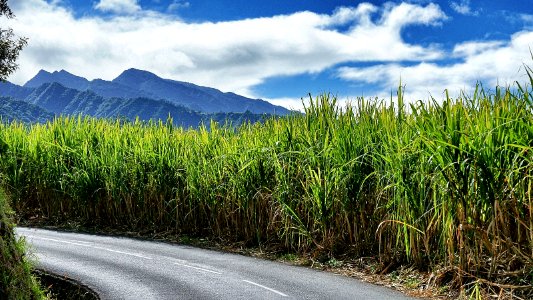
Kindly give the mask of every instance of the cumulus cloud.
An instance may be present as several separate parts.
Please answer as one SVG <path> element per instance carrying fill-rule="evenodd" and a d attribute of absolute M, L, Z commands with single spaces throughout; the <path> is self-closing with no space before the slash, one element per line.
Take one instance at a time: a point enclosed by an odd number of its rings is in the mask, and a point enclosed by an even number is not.
<path fill-rule="evenodd" d="M 529 48 L 533 42 L 533 32 L 523 31 L 513 35 L 509 41 L 475 42 L 466 42 L 455 46 L 453 50 L 454 55 L 461 58 L 461 62 L 449 65 L 442 66 L 436 63 L 423 62 L 410 66 L 403 66 L 397 63 L 391 63 L 361 68 L 345 67 L 339 69 L 339 77 L 345 80 L 377 84 L 383 88 L 388 88 L 399 85 L 401 79 L 406 86 L 406 97 L 412 101 L 417 100 L 428 100 L 430 95 L 438 100 L 442 99 L 443 91 L 448 88 L 451 96 L 456 97 L 462 92 L 471 93 L 477 82 L 481 82 L 487 87 L 511 85 L 516 80 L 521 78 L 525 80 L 524 74 L 520 74 L 520 67 L 528 61 L 523 61 L 530 57 Z"/>
<path fill-rule="evenodd" d="M 121 14 L 131 14 L 140 11 L 141 9 L 140 5 L 137 2 L 137 0 L 100 0 L 94 7 L 99 10 L 106 12 L 109 12 Z"/>
<path fill-rule="evenodd" d="M 9 79 L 14 82 L 22 83 L 29 79 L 40 69 L 56 70 L 63 69 L 88 78 L 112 79 L 125 69 L 132 67 L 151 71 L 163 77 L 192 82 L 256 97 L 251 91 L 253 86 L 260 84 L 269 77 L 316 73 L 341 63 L 381 61 L 386 62 L 432 60 L 442 58 L 443 52 L 436 48 L 409 44 L 402 40 L 401 31 L 412 24 L 437 25 L 447 17 L 437 4 L 429 4 L 425 6 L 405 3 L 377 6 L 364 2 L 354 7 L 342 7 L 329 14 L 319 14 L 311 12 L 299 12 L 287 15 L 223 22 L 186 23 L 178 18 L 151 11 L 141 11 L 136 1 L 114 0 L 102 0 L 96 5 L 103 9 L 116 9 L 121 12 L 138 12 L 107 17 L 87 16 L 79 18 L 63 6 L 42 0 L 20 0 L 12 4 L 18 19 L 8 21 L 17 33 L 29 38 L 30 42 L 19 58 L 20 70 Z M 344 30 L 337 29 L 341 24 Z"/>

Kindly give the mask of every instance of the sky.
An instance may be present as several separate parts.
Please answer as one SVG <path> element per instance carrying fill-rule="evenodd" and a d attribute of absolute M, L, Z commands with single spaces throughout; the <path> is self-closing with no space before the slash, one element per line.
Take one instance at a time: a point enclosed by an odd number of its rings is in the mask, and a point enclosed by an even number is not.
<path fill-rule="evenodd" d="M 388 1 L 303 0 L 11 0 L 7 2 L 17 16 L 13 20 L 0 19 L 0 28 L 12 27 L 16 34 L 28 38 L 28 44 L 19 57 L 19 69 L 7 79 L 21 85 L 42 69 L 49 71 L 64 70 L 86 78 L 111 80 L 127 69 L 134 68 L 150 71 L 162 77 L 208 86 L 254 98 L 261 98 L 289 108 L 302 109 L 302 97 L 326 93 L 336 95 L 340 101 L 352 101 L 358 97 L 390 99 L 400 84 L 405 87 L 406 101 L 442 99 L 446 88 L 452 96 L 471 92 L 478 81 L 488 88 L 527 82 L 523 64 L 533 65 L 533 0 L 445 0 L 437 1 L 415 0 Z"/>

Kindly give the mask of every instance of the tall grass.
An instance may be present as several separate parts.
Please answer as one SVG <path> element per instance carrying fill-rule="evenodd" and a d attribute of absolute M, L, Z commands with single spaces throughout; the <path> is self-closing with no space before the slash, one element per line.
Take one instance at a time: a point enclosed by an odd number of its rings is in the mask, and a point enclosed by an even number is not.
<path fill-rule="evenodd" d="M 168 232 L 246 242 L 250 245 L 267 244 L 298 252 L 335 254 L 349 253 L 355 256 L 379 255 L 384 264 L 407 263 L 439 271 L 442 281 L 449 276 L 459 284 L 473 283 L 517 290 L 533 285 L 533 210 L 531 193 L 533 186 L 533 95 L 529 86 L 516 85 L 513 89 L 498 88 L 490 94 L 479 87 L 471 96 L 405 105 L 400 87 L 396 104 L 360 99 L 342 108 L 337 105 L 335 97 L 323 95 L 311 100 L 304 114 L 231 128 L 211 124 L 210 129 L 190 130 L 174 127 L 171 122 L 134 123 L 78 117 L 63 117 L 44 125 L 3 124 L 0 128 L 0 171 L 3 185 L 12 197 L 15 209 L 23 217 L 37 217 L 53 222 L 74 222 L 89 226 L 104 226 L 143 232 Z"/>

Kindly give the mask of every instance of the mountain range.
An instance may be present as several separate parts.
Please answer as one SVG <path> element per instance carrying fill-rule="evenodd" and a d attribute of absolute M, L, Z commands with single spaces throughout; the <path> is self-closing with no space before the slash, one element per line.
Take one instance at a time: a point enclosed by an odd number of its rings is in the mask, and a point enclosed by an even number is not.
<path fill-rule="evenodd" d="M 22 101 L 18 101 L 8 97 L 0 97 L 0 122 L 11 122 L 16 120 L 21 121 L 25 123 L 32 123 L 36 122 L 43 123 L 47 121 L 53 120 L 54 116 L 53 114 L 38 106 Z"/>
<path fill-rule="evenodd" d="M 0 83 L 0 116 L 4 116 L 3 120 L 20 119 L 39 122 L 61 115 L 85 115 L 106 118 L 120 117 L 130 119 L 152 120 L 173 118 L 174 124 L 187 127 L 194 126 L 212 119 L 237 123 L 248 121 L 254 122 L 271 115 L 288 115 L 291 111 L 263 100 L 247 98 L 233 93 L 225 93 L 213 88 L 200 86 L 190 83 L 165 79 L 147 71 L 132 69 L 128 69 L 111 81 L 99 79 L 90 80 L 70 73 L 64 70 L 51 72 L 42 70 L 22 86 L 7 82 Z M 18 107 L 19 111 L 6 111 Z M 22 107 L 23 103 L 30 105 Z M 42 112 L 36 113 L 39 108 Z"/>

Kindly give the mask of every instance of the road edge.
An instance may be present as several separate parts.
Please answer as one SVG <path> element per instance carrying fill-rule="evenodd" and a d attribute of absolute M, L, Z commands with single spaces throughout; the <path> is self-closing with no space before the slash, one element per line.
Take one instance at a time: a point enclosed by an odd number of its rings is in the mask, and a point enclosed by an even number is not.
<path fill-rule="evenodd" d="M 38 280 L 43 288 L 48 292 L 52 299 L 65 299 L 94 300 L 101 300 L 100 296 L 93 289 L 79 281 L 66 276 L 56 274 L 40 268 L 35 268 L 32 272 Z"/>

